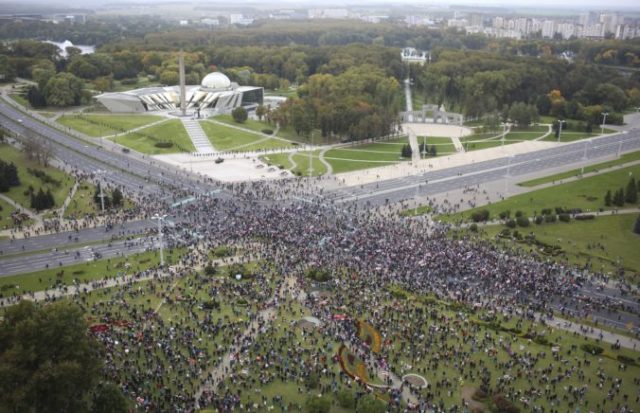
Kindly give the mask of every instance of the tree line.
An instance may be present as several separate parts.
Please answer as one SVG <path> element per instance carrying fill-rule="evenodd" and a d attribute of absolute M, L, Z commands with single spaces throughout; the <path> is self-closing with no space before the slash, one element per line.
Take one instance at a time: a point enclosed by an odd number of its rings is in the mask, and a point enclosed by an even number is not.
<path fill-rule="evenodd" d="M 626 204 L 624 203 L 635 204 L 638 202 L 638 195 L 640 191 L 640 182 L 636 182 L 635 178 L 631 177 L 627 183 L 626 187 L 621 187 L 613 193 L 610 189 L 607 191 L 604 198 L 604 204 L 608 207 L 613 206 L 622 207 Z"/>

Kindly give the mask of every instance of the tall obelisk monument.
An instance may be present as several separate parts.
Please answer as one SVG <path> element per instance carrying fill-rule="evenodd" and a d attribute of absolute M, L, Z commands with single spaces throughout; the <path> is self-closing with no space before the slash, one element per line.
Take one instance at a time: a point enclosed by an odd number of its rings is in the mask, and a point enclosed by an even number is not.
<path fill-rule="evenodd" d="M 186 98 L 185 77 L 184 58 L 184 54 L 182 50 L 180 50 L 179 61 L 179 71 L 180 93 L 180 108 L 182 116 L 186 116 Z"/>

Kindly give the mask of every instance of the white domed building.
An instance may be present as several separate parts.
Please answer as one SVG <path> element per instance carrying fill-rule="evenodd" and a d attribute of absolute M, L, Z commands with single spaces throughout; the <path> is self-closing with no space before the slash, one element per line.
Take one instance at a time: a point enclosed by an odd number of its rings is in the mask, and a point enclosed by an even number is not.
<path fill-rule="evenodd" d="M 189 112 L 197 112 L 204 116 L 208 116 L 221 113 L 227 113 L 237 107 L 242 106 L 250 110 L 262 104 L 264 99 L 264 91 L 262 87 L 240 86 L 232 81 L 225 75 L 219 72 L 214 72 L 206 75 L 202 80 L 200 85 L 185 86 L 186 107 Z M 95 98 L 111 112 L 124 113 L 134 113 L 156 111 L 175 111 L 180 108 L 180 86 L 169 86 L 167 87 L 151 87 L 122 92 L 104 93 L 99 95 Z"/>

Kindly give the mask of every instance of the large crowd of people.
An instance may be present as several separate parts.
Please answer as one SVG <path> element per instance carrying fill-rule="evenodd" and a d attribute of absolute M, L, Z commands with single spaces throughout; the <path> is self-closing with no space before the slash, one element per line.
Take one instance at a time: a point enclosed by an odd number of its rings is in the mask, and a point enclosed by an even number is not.
<path fill-rule="evenodd" d="M 540 330 L 534 316 L 559 311 L 575 316 L 621 317 L 621 321 L 638 319 L 640 308 L 597 291 L 596 283 L 608 282 L 612 294 L 629 291 L 630 286 L 623 282 L 615 286 L 606 276 L 523 253 L 516 249 L 503 250 L 486 241 L 451 235 L 449 226 L 420 218 L 403 218 L 391 213 L 327 201 L 317 189 L 301 182 L 237 184 L 223 187 L 234 197 L 204 196 L 171 210 L 164 200 L 146 200 L 143 215 L 166 211 L 176 217 L 177 225 L 166 229 L 188 249 L 173 277 L 161 277 L 162 268 L 143 284 L 133 282 L 110 289 L 80 292 L 73 298 L 83 305 L 95 323 L 108 326 L 95 332 L 108 351 L 104 375 L 120 384 L 141 410 L 187 412 L 210 405 L 221 411 L 266 411 L 274 406 L 282 411 L 300 411 L 303 403 L 287 399 L 284 393 L 265 395 L 259 388 L 280 385 L 308 394 L 311 389 L 327 395 L 346 388 L 359 395 L 373 391 L 342 372 L 335 356 L 338 344 L 347 344 L 363 358 L 372 378 L 384 367 L 397 373 L 419 373 L 429 382 L 425 388 L 411 388 L 412 405 L 419 411 L 471 412 L 473 402 L 460 396 L 464 388 L 478 386 L 482 377 L 494 371 L 490 387 L 532 412 L 590 411 L 619 413 L 638 411 L 640 381 L 622 365 L 615 368 L 565 342 L 565 338 L 547 331 L 550 341 L 563 344 L 559 352 L 533 345 L 521 338 L 472 322 L 469 311 L 488 314 L 522 332 Z M 236 261 L 258 263 L 249 279 L 237 280 L 218 267 L 216 276 L 202 270 L 213 262 L 210 252 L 219 246 L 236 246 Z M 361 318 L 377 328 L 384 339 L 383 351 L 369 360 L 367 345 L 358 341 L 353 324 Z M 330 272 L 332 279 L 323 286 L 330 298 L 323 300 L 306 293 L 315 288 L 306 275 L 310 267 Z M 394 412 L 407 408 L 403 390 L 391 385 L 385 398 Z M 295 329 L 295 322 L 307 314 L 318 318 L 322 324 L 312 333 Z M 400 289 L 405 296 L 430 298 L 413 302 L 390 295 L 391 289 Z M 214 367 L 230 356 L 231 364 L 218 371 Z M 295 277 L 295 288 L 285 283 L 285 277 Z M 450 308 L 441 303 L 455 303 L 460 307 Z M 333 316 L 347 313 L 347 320 Z M 313 374 L 319 383 L 310 382 Z"/>

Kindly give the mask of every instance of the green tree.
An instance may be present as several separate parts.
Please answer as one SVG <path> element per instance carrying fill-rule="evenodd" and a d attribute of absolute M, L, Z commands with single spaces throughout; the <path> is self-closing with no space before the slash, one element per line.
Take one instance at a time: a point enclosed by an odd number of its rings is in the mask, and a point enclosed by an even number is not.
<path fill-rule="evenodd" d="M 627 185 L 625 193 L 625 202 L 633 204 L 637 203 L 638 199 L 638 194 L 635 177 L 631 177 Z"/>
<path fill-rule="evenodd" d="M 100 383 L 94 392 L 91 413 L 127 413 L 129 410 L 128 401 L 120 389 L 114 383 Z"/>
<path fill-rule="evenodd" d="M 640 215 L 639 215 L 636 220 L 633 231 L 635 233 L 640 235 Z"/>
<path fill-rule="evenodd" d="M 123 199 L 123 195 L 120 189 L 119 188 L 115 188 L 112 192 L 111 200 L 111 204 L 118 207 L 122 205 Z"/>
<path fill-rule="evenodd" d="M 232 110 L 231 115 L 235 122 L 239 123 L 243 123 L 248 119 L 248 115 L 247 111 L 244 107 L 240 106 L 239 106 Z"/>
<path fill-rule="evenodd" d="M 310 396 L 305 403 L 305 412 L 310 413 L 328 413 L 331 408 L 331 401 L 327 396 L 320 397 L 314 396 Z"/>
<path fill-rule="evenodd" d="M 352 392 L 347 389 L 341 389 L 337 394 L 337 398 L 338 402 L 341 407 L 349 409 L 353 409 L 355 406 L 355 398 Z"/>
<path fill-rule="evenodd" d="M 60 73 L 48 80 L 44 93 L 47 105 L 63 107 L 65 106 L 80 105 L 82 96 L 83 82 L 72 74 L 68 73 Z"/>
<path fill-rule="evenodd" d="M 376 398 L 372 395 L 365 395 L 358 400 L 356 410 L 357 413 L 383 413 L 386 411 L 386 407 L 384 403 Z"/>
<path fill-rule="evenodd" d="M 267 108 L 263 105 L 259 105 L 256 109 L 256 116 L 258 116 L 259 120 L 262 121 L 262 118 L 265 116 L 267 112 Z"/>
<path fill-rule="evenodd" d="M 41 413 L 82 412 L 87 411 L 91 393 L 100 373 L 100 357 L 98 344 L 87 333 L 87 326 L 80 308 L 66 301 L 55 302 L 46 306 L 40 306 L 28 301 L 22 301 L 18 304 L 8 308 L 0 325 L 0 405 L 3 411 L 12 412 L 37 412 Z"/>
<path fill-rule="evenodd" d="M 611 190 L 608 190 L 605 195 L 604 200 L 604 202 L 605 206 L 610 207 L 612 204 L 612 197 Z"/>

